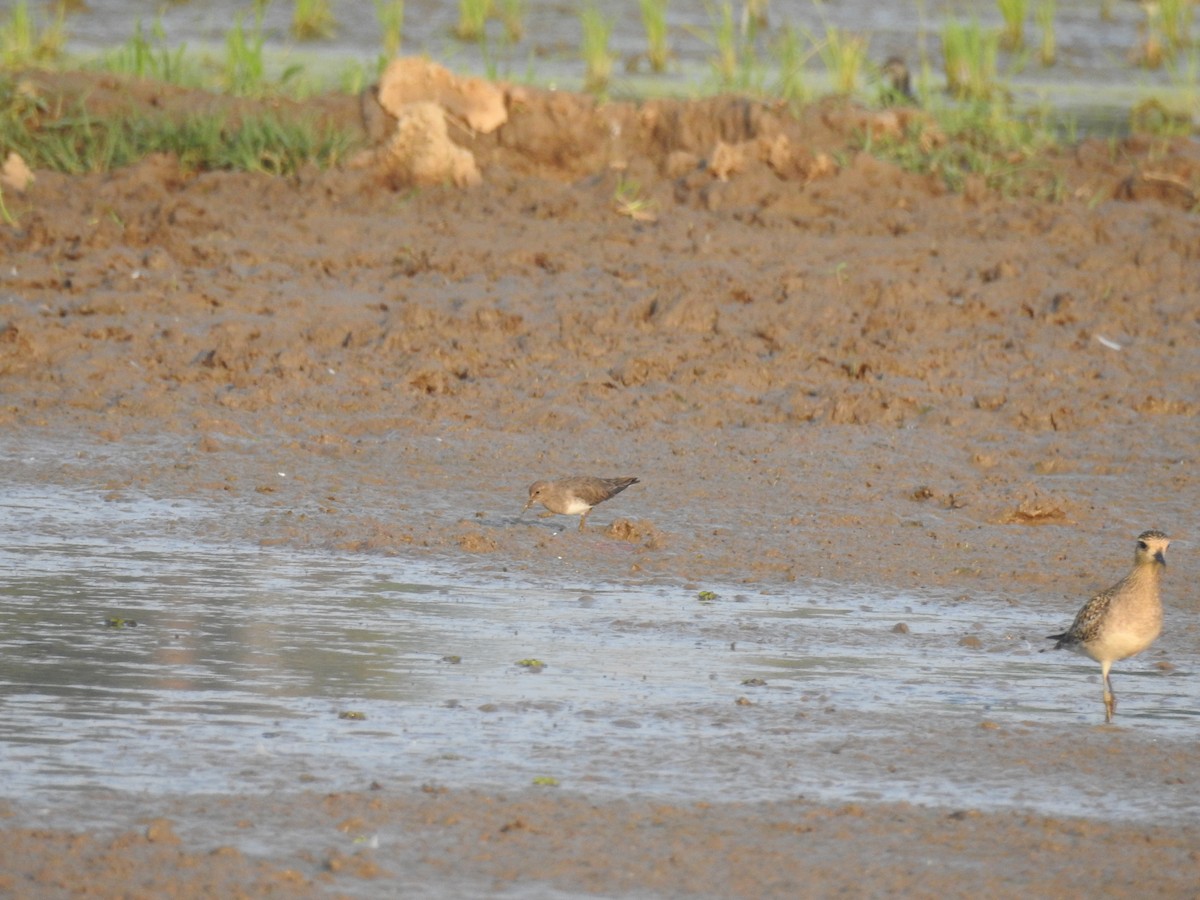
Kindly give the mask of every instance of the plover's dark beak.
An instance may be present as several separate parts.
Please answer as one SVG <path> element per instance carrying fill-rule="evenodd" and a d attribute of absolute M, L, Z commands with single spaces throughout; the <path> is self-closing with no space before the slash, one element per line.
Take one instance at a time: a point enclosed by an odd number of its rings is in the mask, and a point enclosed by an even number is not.
<path fill-rule="evenodd" d="M 1154 556 L 1155 561 L 1164 566 L 1166 565 L 1165 557 L 1163 551 L 1157 551 Z"/>

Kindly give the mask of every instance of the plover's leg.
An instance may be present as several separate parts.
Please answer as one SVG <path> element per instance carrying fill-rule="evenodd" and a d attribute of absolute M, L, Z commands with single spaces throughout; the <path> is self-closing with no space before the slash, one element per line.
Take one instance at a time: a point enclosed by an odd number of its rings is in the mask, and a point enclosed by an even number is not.
<path fill-rule="evenodd" d="M 1102 675 L 1104 694 L 1104 700 L 1106 712 L 1106 723 L 1112 722 L 1116 707 L 1116 699 L 1111 687 L 1109 672 L 1111 666 L 1110 662 L 1106 661 L 1102 663 Z"/>

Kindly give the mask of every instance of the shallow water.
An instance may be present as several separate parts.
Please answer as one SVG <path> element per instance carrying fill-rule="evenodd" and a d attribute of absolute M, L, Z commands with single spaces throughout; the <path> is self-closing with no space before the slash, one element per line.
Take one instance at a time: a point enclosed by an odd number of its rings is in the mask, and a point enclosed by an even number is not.
<path fill-rule="evenodd" d="M 263 794 L 312 786 L 325 790 L 361 789 L 373 782 L 515 789 L 544 776 L 579 790 L 680 799 L 875 799 L 1139 819 L 1192 818 L 1200 804 L 1152 775 L 1124 774 L 1100 791 L 1053 748 L 1095 738 L 1140 754 L 1190 747 L 1200 709 L 1195 682 L 1196 650 L 1164 635 L 1178 677 L 1167 677 L 1143 659 L 1118 666 L 1119 729 L 1090 729 L 1102 716 L 1095 664 L 1064 654 L 1041 654 L 1041 636 L 1060 623 L 996 601 L 906 596 L 834 585 L 771 591 L 716 587 L 717 599 L 705 602 L 684 588 L 530 582 L 509 573 L 486 581 L 459 570 L 454 559 L 402 559 L 256 548 L 203 538 L 218 514 L 201 504 L 157 501 L 142 496 L 15 485 L 0 502 L 0 698 L 0 743 L 9 801 L 66 813 L 75 824 L 91 800 L 110 795 Z M 545 663 L 540 672 L 516 664 L 529 658 Z M 959 644 L 968 633 L 979 639 L 977 649 Z"/>
<path fill-rule="evenodd" d="M 1096 0 L 1059 0 L 1055 6 L 1056 65 L 1044 68 L 1036 59 L 1041 35 L 1031 12 L 1025 25 L 1026 49 L 1001 55 L 998 72 L 1023 102 L 1084 110 L 1117 109 L 1123 119 L 1136 98 L 1172 87 L 1195 83 L 1186 60 L 1152 71 L 1133 64 L 1143 39 L 1144 12 L 1137 3 L 1111 2 L 1111 19 L 1102 19 Z M 523 4 L 525 31 L 518 41 L 507 37 L 499 18 L 489 23 L 486 44 L 464 43 L 453 36 L 459 4 L 447 0 L 406 0 L 402 53 L 426 55 L 459 71 L 532 81 L 575 89 L 582 83 L 580 5 L 528 0 Z M 868 39 L 868 59 L 876 66 L 892 55 L 902 56 L 916 73 L 926 59 L 934 86 L 942 81 L 941 34 L 945 20 L 977 21 L 990 30 L 1000 28 L 999 12 L 992 0 L 883 4 L 851 0 L 835 3 L 772 1 L 767 25 L 756 41 L 760 79 L 771 84 L 770 60 L 779 58 L 772 46 L 785 26 L 802 36 L 804 46 L 819 44 L 831 26 Z M 670 3 L 667 22 L 673 59 L 667 73 L 651 75 L 642 59 L 647 44 L 637 2 L 622 0 L 603 5 L 613 24 L 609 50 L 619 59 L 614 69 L 614 93 L 691 93 L 713 87 L 714 28 L 720 4 Z M 71 49 L 85 54 L 111 49 L 128 42 L 140 21 L 149 34 L 152 25 L 161 26 L 165 47 L 180 46 L 221 59 L 228 30 L 240 14 L 250 23 L 249 4 L 224 2 L 163 4 L 146 0 L 91 0 L 87 10 L 70 16 L 68 28 Z M 273 3 L 266 8 L 262 26 L 267 53 L 283 57 L 281 68 L 292 63 L 341 65 L 348 61 L 371 62 L 381 53 L 381 31 L 374 3 L 332 3 L 338 29 L 329 39 L 300 43 L 289 37 L 292 3 Z M 817 93 L 826 90 L 823 64 L 815 51 L 806 66 L 806 83 Z M 738 17 L 744 4 L 735 3 Z"/>

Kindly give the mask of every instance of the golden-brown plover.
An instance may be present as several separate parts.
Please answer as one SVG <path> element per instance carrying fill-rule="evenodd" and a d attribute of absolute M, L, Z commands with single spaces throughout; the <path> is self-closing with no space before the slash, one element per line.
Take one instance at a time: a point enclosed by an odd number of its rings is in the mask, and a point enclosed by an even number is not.
<path fill-rule="evenodd" d="M 611 498 L 639 480 L 635 477 L 600 478 L 589 476 L 573 476 L 553 481 L 537 481 L 529 487 L 529 498 L 523 509 L 522 513 L 536 503 L 540 503 L 550 512 L 543 514 L 580 515 L 579 531 L 583 531 L 587 517 L 593 507 Z"/>
<path fill-rule="evenodd" d="M 1056 640 L 1055 648 L 1069 648 L 1101 663 L 1106 721 L 1112 721 L 1117 703 L 1108 677 L 1112 663 L 1135 655 L 1149 647 L 1162 631 L 1162 611 L 1160 585 L 1169 538 L 1161 531 L 1149 530 L 1138 535 L 1132 571 L 1118 583 L 1090 599 L 1082 608 L 1067 631 L 1048 638 Z"/>

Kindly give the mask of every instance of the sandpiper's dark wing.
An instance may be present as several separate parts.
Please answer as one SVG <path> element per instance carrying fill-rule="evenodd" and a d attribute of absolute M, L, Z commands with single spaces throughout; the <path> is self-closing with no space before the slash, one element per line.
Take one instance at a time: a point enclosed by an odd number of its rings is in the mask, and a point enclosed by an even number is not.
<path fill-rule="evenodd" d="M 638 482 L 637 477 L 601 478 L 590 476 L 574 476 L 558 482 L 561 487 L 566 489 L 590 506 L 594 506 L 609 499 L 622 491 L 630 485 Z"/>

